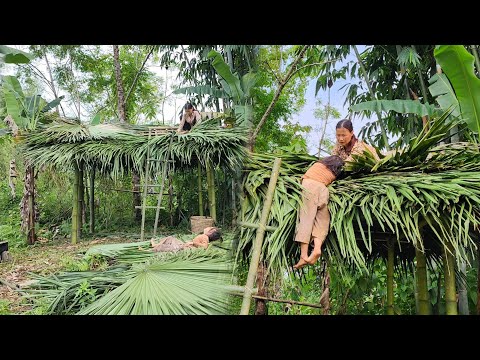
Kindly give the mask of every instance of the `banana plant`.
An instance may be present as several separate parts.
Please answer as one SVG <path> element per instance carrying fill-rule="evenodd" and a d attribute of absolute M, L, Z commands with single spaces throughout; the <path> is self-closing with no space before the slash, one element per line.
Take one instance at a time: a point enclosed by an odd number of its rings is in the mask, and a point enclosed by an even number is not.
<path fill-rule="evenodd" d="M 463 119 L 472 131 L 478 133 L 480 132 L 480 79 L 477 78 L 474 71 L 474 57 L 461 45 L 439 45 L 434 51 L 435 58 L 445 73 L 439 73 L 432 76 L 429 80 L 430 85 L 428 89 L 437 102 L 438 106 L 426 103 L 422 104 L 417 100 L 383 100 L 369 101 L 357 104 L 350 107 L 350 111 L 372 111 L 376 110 L 385 111 L 393 111 L 404 114 L 410 113 L 422 116 L 437 116 L 448 109 L 451 109 L 450 117 Z"/>
<path fill-rule="evenodd" d="M 463 45 L 440 45 L 435 48 L 434 52 L 434 56 L 451 83 L 458 101 L 463 120 L 467 123 L 468 127 L 474 132 L 480 135 L 480 81 L 475 74 L 474 69 L 474 56 L 467 51 Z"/>
<path fill-rule="evenodd" d="M 258 77 L 256 73 L 250 71 L 242 76 L 241 78 L 236 74 L 232 73 L 230 67 L 223 59 L 222 55 L 219 52 L 212 50 L 208 53 L 207 58 L 212 59 L 212 65 L 216 71 L 222 78 L 220 82 L 224 90 L 232 101 L 234 105 L 234 111 L 238 126 L 239 124 L 250 128 L 253 123 L 252 118 L 253 114 L 252 101 L 252 96 L 251 91 L 258 81 Z"/>
<path fill-rule="evenodd" d="M 22 133 L 36 129 L 39 123 L 46 123 L 51 122 L 51 118 L 47 112 L 58 105 L 64 96 L 62 96 L 49 103 L 39 95 L 25 96 L 21 86 L 18 80 L 15 76 L 1 76 L 1 83 L 0 98 L 3 94 L 3 101 L 4 107 L 0 109 L 0 113 L 6 115 L 5 121 L 10 129 L 6 131 L 2 131 L 1 135 L 11 134 L 17 142 L 23 139 Z M 22 220 L 22 228 L 27 232 L 27 243 L 31 245 L 36 242 L 35 222 L 38 218 L 38 211 L 35 201 L 36 192 L 34 179 L 35 175 L 34 167 L 27 162 L 25 167 L 24 186 L 24 193 L 20 205 L 20 209 Z M 25 52 L 4 46 L 0 46 L 0 62 L 9 63 L 28 63 L 32 57 Z"/>

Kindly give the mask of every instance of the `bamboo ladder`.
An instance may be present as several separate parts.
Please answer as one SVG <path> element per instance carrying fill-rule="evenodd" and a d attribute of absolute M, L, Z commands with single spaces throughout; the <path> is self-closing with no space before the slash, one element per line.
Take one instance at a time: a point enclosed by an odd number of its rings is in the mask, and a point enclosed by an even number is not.
<path fill-rule="evenodd" d="M 164 127 L 149 127 L 148 136 L 146 162 L 145 170 L 143 178 L 144 180 L 142 198 L 142 205 L 134 208 L 141 208 L 142 210 L 141 230 L 140 241 L 144 241 L 145 233 L 145 225 L 146 209 L 156 209 L 156 212 L 154 225 L 153 236 L 156 236 L 158 220 L 160 211 L 160 209 L 166 209 L 161 206 L 165 182 L 165 181 L 173 167 L 169 165 L 175 161 L 171 157 L 171 149 L 174 137 L 176 133 L 175 131 Z M 153 136 L 167 134 L 165 133 L 170 133 L 170 139 L 167 151 L 167 159 L 165 160 L 155 159 L 151 158 L 151 140 Z M 163 162 L 161 168 L 161 184 L 152 184 L 150 177 L 150 162 Z M 157 206 L 146 206 L 149 187 L 161 187 L 157 194 Z M 156 177 L 158 180 L 158 175 L 160 171 L 156 172 Z"/>

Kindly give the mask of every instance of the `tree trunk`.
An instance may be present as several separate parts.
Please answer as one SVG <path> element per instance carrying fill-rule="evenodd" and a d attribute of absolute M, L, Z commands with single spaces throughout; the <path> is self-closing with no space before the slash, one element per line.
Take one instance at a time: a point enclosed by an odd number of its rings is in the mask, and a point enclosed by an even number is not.
<path fill-rule="evenodd" d="M 117 91 L 117 104 L 119 116 L 119 122 L 126 122 L 126 110 L 125 97 L 123 83 L 122 79 L 121 66 L 119 58 L 119 45 L 113 45 L 114 60 L 115 72 Z"/>
<path fill-rule="evenodd" d="M 387 315 L 394 315 L 394 295 L 393 291 L 394 277 L 394 242 L 392 239 L 388 239 L 387 245 L 388 247 L 387 270 Z"/>
<path fill-rule="evenodd" d="M 430 315 L 430 303 L 428 291 L 427 277 L 426 260 L 425 254 L 421 251 L 415 248 L 416 256 L 416 286 L 418 293 L 418 309 L 417 313 L 420 315 Z"/>
<path fill-rule="evenodd" d="M 331 307 L 330 302 L 330 277 L 328 268 L 328 264 L 329 263 L 325 262 L 326 267 L 325 268 L 325 274 L 323 282 L 323 289 L 322 294 L 320 297 L 319 303 L 322 305 L 323 309 L 323 315 L 329 315 Z"/>
<path fill-rule="evenodd" d="M 268 282 L 267 267 L 265 261 L 260 261 L 260 263 L 257 272 L 257 278 L 256 282 L 258 290 L 257 295 L 265 297 L 268 297 Z M 266 301 L 261 299 L 255 299 L 256 306 L 255 315 L 268 315 L 268 309 Z"/>
<path fill-rule="evenodd" d="M 446 311 L 446 315 L 458 315 L 456 294 L 455 279 L 455 261 L 454 257 L 447 249 L 445 246 L 444 255 L 444 263 L 445 285 L 445 291 Z M 447 244 L 449 250 L 453 252 L 450 244 Z"/>
<path fill-rule="evenodd" d="M 25 174 L 24 189 L 24 194 L 20 205 L 22 218 L 22 227 L 27 233 L 27 244 L 32 245 L 36 242 L 37 237 L 35 231 L 35 223 L 38 218 L 38 210 L 36 207 L 35 197 L 36 193 L 35 184 L 34 171 L 34 167 L 30 165 L 26 164 Z"/>

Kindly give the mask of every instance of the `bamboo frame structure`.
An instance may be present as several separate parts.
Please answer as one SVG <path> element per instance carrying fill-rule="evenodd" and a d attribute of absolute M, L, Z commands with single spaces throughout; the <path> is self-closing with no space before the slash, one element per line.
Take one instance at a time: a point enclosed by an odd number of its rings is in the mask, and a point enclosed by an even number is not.
<path fill-rule="evenodd" d="M 254 243 L 251 260 L 244 293 L 240 315 L 248 315 L 251 301 L 252 291 L 260 259 L 263 241 L 265 233 L 265 226 L 267 222 L 272 202 L 276 184 L 278 179 L 282 158 L 275 158 L 269 183 L 266 198 L 264 203 L 260 220 L 259 226 L 256 232 L 256 237 Z"/>

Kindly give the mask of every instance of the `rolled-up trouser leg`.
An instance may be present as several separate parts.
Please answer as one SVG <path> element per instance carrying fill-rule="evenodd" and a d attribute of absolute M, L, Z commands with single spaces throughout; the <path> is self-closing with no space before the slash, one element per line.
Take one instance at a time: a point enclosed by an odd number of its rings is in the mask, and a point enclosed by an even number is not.
<path fill-rule="evenodd" d="M 329 193 L 326 187 L 324 192 L 323 190 L 319 195 L 318 202 L 318 210 L 314 222 L 312 233 L 312 238 L 316 238 L 320 240 L 320 244 L 323 244 L 329 232 L 330 220 L 330 214 L 328 209 Z"/>
<path fill-rule="evenodd" d="M 303 179 L 302 184 L 305 189 L 302 194 L 302 199 L 303 205 L 299 210 L 299 221 L 295 238 L 295 241 L 309 244 L 312 239 L 312 234 L 314 230 L 314 224 L 316 220 L 318 211 L 325 203 L 319 201 L 325 199 L 325 192 L 327 196 L 328 201 L 328 190 L 324 184 L 310 179 Z M 324 212 L 319 220 L 319 221 L 324 219 Z"/>

